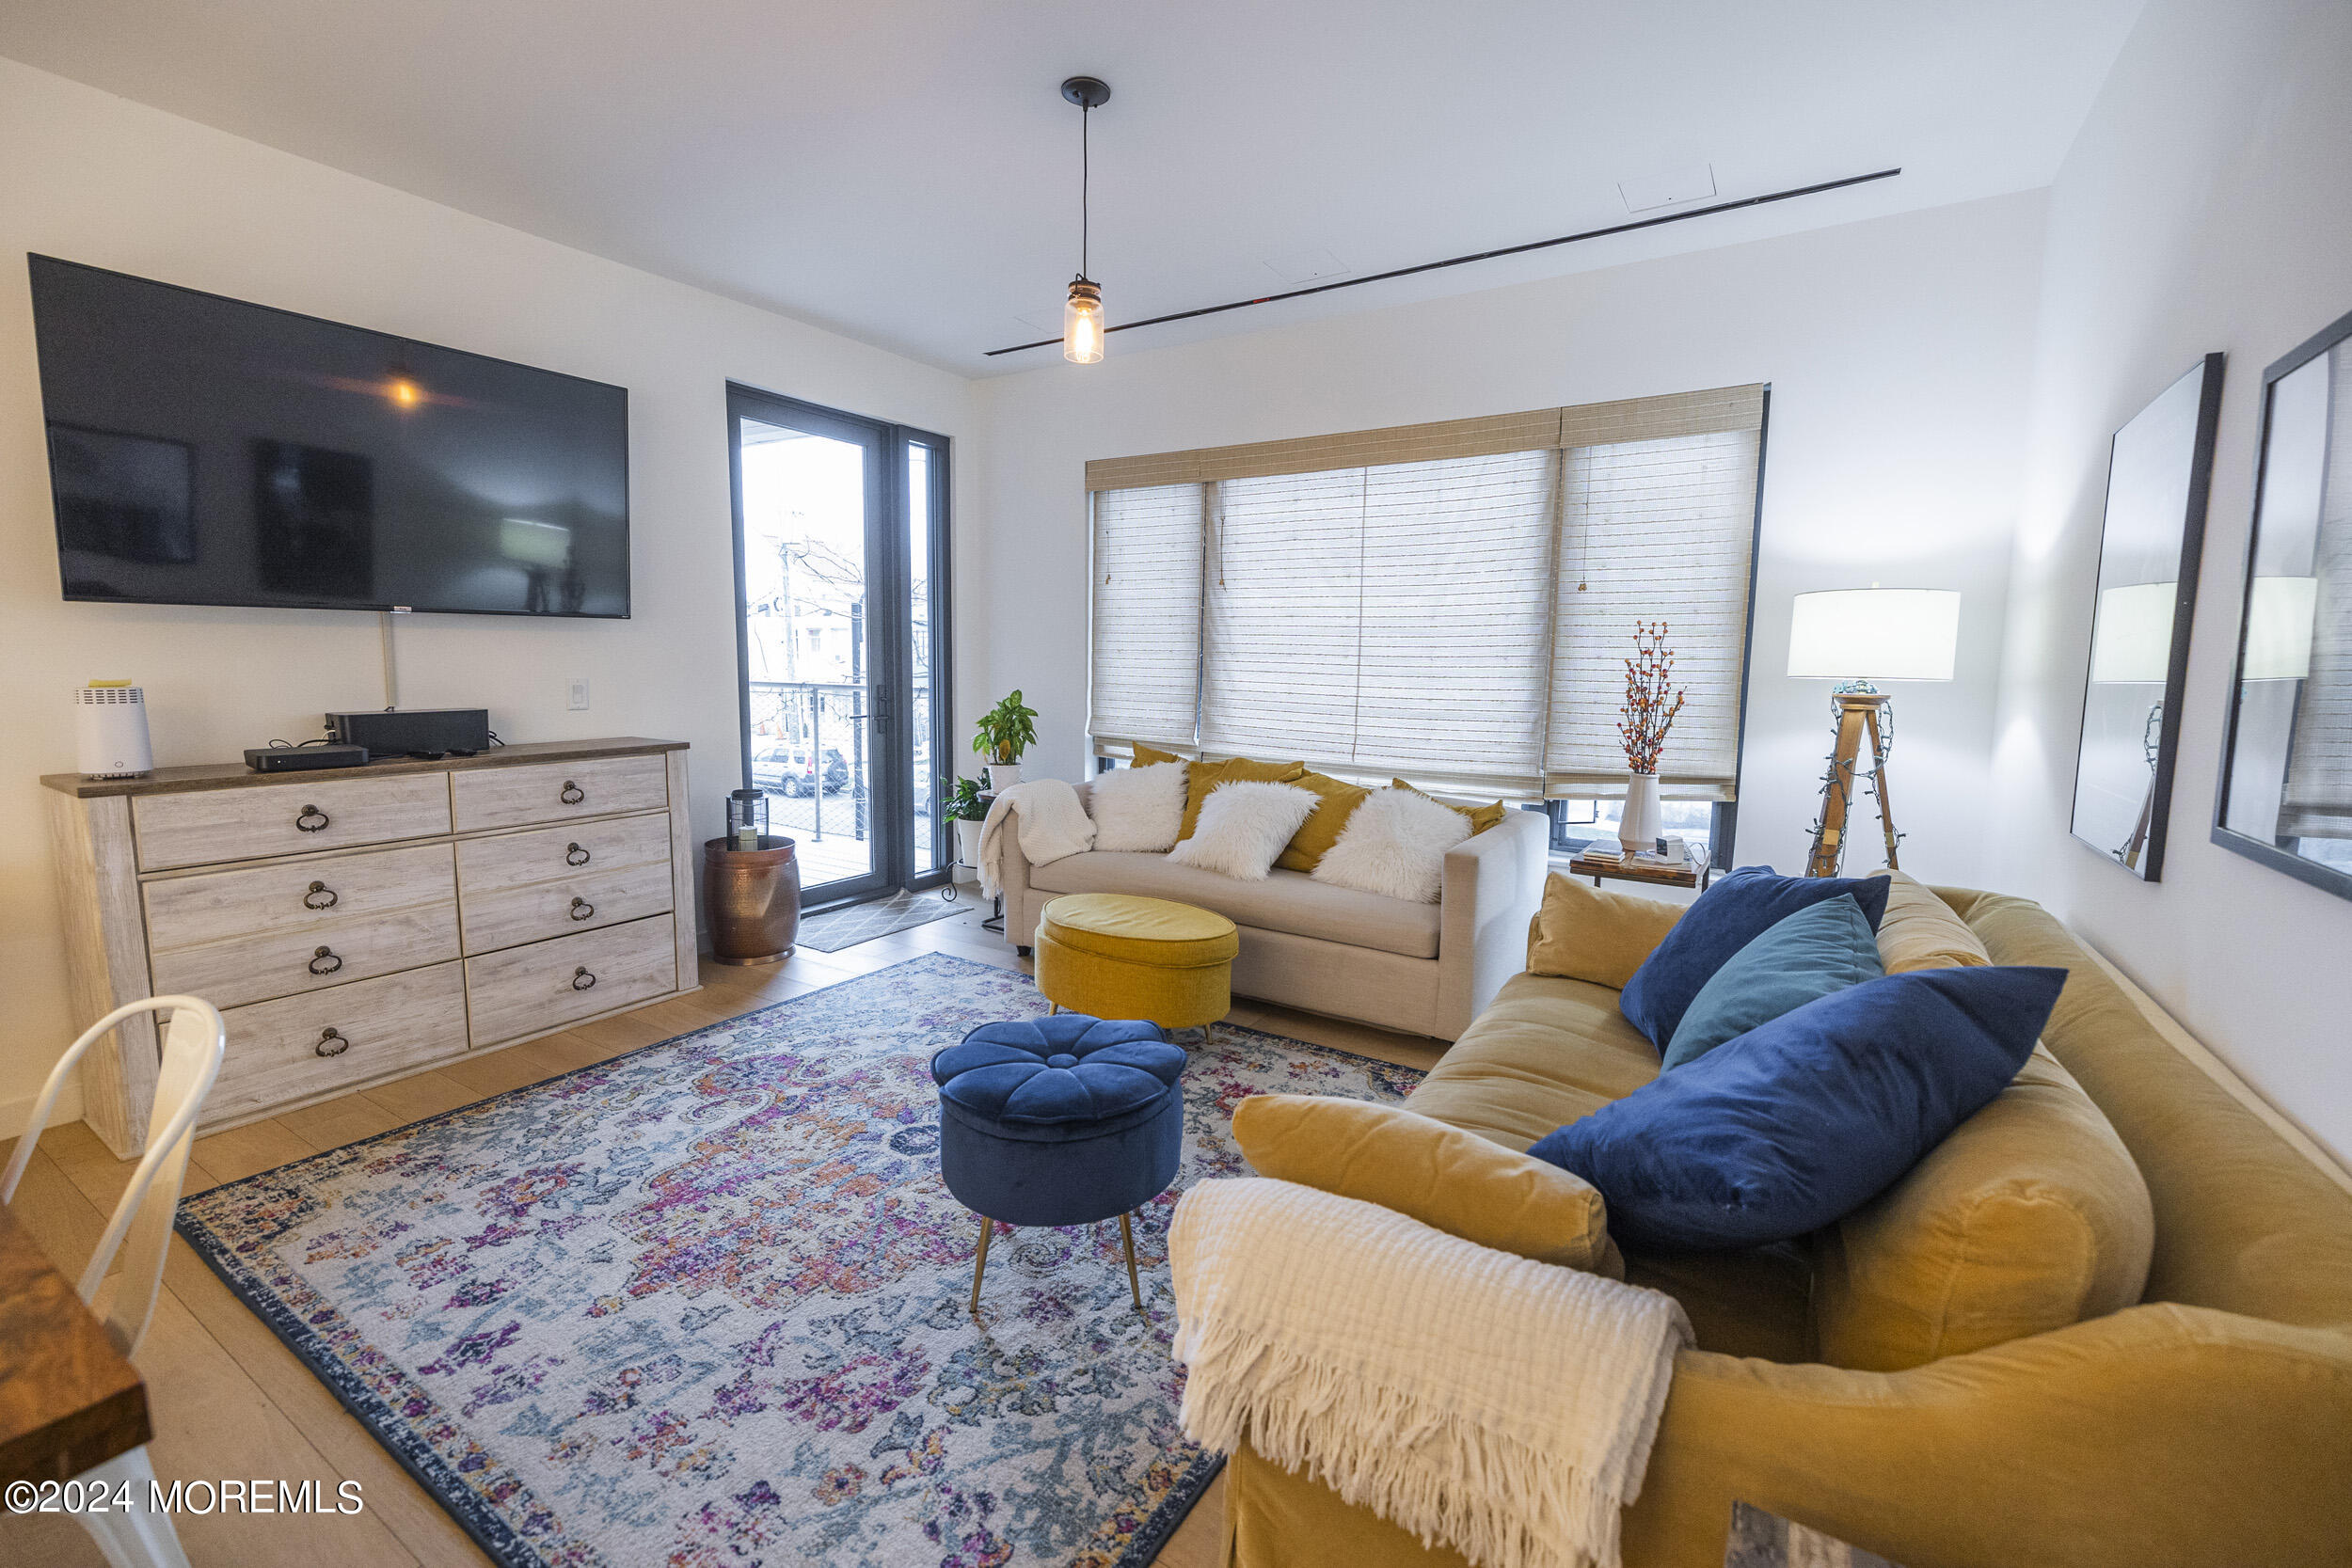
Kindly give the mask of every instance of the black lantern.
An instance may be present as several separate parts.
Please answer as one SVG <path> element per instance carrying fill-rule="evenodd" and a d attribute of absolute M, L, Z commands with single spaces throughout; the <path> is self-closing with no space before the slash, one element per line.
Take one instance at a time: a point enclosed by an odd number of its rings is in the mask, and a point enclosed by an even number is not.
<path fill-rule="evenodd" d="M 758 850 L 768 832 L 769 809 L 767 797 L 761 790 L 741 787 L 728 796 L 726 811 L 726 842 L 732 850 Z"/>

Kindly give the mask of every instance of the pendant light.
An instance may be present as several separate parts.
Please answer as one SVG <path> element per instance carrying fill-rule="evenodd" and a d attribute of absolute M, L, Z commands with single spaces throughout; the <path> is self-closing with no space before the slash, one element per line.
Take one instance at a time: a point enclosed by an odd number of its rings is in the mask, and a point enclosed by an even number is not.
<path fill-rule="evenodd" d="M 1088 202 L 1090 181 L 1090 152 L 1088 132 L 1091 109 L 1108 101 L 1110 90 L 1103 81 L 1089 76 L 1073 76 L 1061 84 L 1062 96 L 1082 109 L 1082 232 L 1081 267 L 1069 287 L 1063 320 L 1063 351 L 1066 360 L 1085 364 L 1099 362 L 1104 356 L 1104 336 L 1101 288 L 1087 276 L 1089 220 Z"/>

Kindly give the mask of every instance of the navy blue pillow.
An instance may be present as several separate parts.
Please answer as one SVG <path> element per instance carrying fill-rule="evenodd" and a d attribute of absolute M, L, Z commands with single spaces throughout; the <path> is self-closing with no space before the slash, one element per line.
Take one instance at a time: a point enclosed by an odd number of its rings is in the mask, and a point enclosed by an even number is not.
<path fill-rule="evenodd" d="M 1717 880 L 1678 920 L 1621 991 L 1620 1011 L 1663 1053 L 1693 999 L 1716 971 L 1754 939 L 1792 913 L 1842 895 L 1852 896 L 1875 934 L 1885 909 L 1891 879 L 1883 877 L 1853 879 L 1786 878 L 1768 865 L 1738 868 Z"/>
<path fill-rule="evenodd" d="M 2059 968 L 1974 967 L 1898 974 L 1833 992 L 1769 1022 L 1536 1142 L 1528 1152 L 1584 1178 L 1605 1197 L 1610 1232 L 1629 1250 L 1658 1252 L 1740 1248 L 1800 1237 L 1836 1221 L 1878 1195 L 2008 1085 L 2029 1054 L 2067 976 Z"/>
<path fill-rule="evenodd" d="M 1724 1043 L 1821 996 L 1883 975 L 1884 972 L 1871 927 L 1851 896 L 1842 895 L 1804 909 L 1772 926 L 1738 952 L 1704 985 L 1685 1012 L 1663 1055 L 1661 1070 L 1673 1069 L 1696 1059 Z"/>

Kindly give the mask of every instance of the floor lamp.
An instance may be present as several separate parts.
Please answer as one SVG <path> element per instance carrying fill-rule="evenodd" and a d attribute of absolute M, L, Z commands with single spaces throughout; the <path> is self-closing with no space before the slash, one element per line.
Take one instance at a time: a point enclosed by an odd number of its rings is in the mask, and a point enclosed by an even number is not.
<path fill-rule="evenodd" d="M 1857 782 L 1867 777 L 1878 805 L 1889 867 L 1897 867 L 1899 840 L 1888 793 L 1886 760 L 1893 739 L 1891 698 L 1873 686 L 1873 680 L 1950 680 L 1954 670 L 1960 594 L 1957 591 L 1872 588 L 1862 590 L 1822 591 L 1795 595 L 1788 674 L 1794 678 L 1836 680 L 1833 700 L 1836 734 L 1823 784 L 1821 811 L 1814 825 L 1806 876 L 1832 877 L 1839 871 Z M 1858 772 L 1860 749 L 1867 734 L 1872 765 L 1868 773 Z"/>

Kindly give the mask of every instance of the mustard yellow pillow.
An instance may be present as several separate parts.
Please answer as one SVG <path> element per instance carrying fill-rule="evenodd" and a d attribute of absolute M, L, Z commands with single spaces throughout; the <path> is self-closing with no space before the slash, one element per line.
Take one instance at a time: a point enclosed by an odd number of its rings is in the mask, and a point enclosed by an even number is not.
<path fill-rule="evenodd" d="M 1509 808 L 1501 800 L 1486 805 L 1472 806 L 1429 795 L 1402 778 L 1391 780 L 1392 786 L 1438 801 L 1460 813 L 1470 819 L 1472 836 L 1499 825 Z"/>
<path fill-rule="evenodd" d="M 2047 1050 L 2038 1045 L 2011 1084 L 1885 1192 L 1814 1238 L 1816 1338 L 1823 1361 L 1856 1370 L 1897 1371 L 2112 1313 L 2139 1300 L 2153 1256 L 2153 1208 L 2141 1173 L 2103 1112 Z M 1880 871 L 1891 883 L 1877 939 L 1886 973 L 1990 964 L 1991 957 L 1972 928 L 1927 886 L 1899 871 Z"/>
<path fill-rule="evenodd" d="M 1273 864 L 1279 868 L 1310 873 L 1331 847 L 1356 808 L 1371 792 L 1366 789 L 1311 771 L 1292 782 L 1318 796 L 1317 805 Z"/>
<path fill-rule="evenodd" d="M 1234 758 L 1218 762 L 1192 761 L 1187 768 L 1187 798 L 1178 837 L 1180 841 L 1192 837 L 1208 794 L 1219 784 L 1230 782 L 1253 782 L 1299 783 L 1308 771 L 1303 762 L 1265 763 L 1245 758 Z"/>
<path fill-rule="evenodd" d="M 1887 903 L 1876 934 L 1883 972 L 1891 974 L 1917 970 L 1990 965 L 1990 954 L 1971 928 L 1931 890 L 1902 871 L 1883 868 L 1868 875 L 1885 877 L 1889 882 Z"/>
<path fill-rule="evenodd" d="M 1533 974 L 1558 975 L 1622 989 L 1679 918 L 1684 907 L 1636 895 L 1609 893 L 1555 871 L 1547 878 L 1542 904 L 1532 924 L 1526 971 Z"/>
<path fill-rule="evenodd" d="M 2153 1205 L 2140 1172 L 2105 1116 L 2053 1055 L 2038 1046 L 2009 1088 L 1965 1121 L 1889 1190 L 1815 1237 L 1814 1325 L 1822 1360 L 1853 1370 L 1894 1371 L 2047 1332 L 2137 1304 L 2145 1287 L 2153 1243 Z"/>
<path fill-rule="evenodd" d="M 1463 1240 L 1536 1260 L 1623 1278 L 1624 1260 L 1607 1232 L 1605 1203 L 1597 1190 L 1567 1171 L 1435 1119 L 1398 1107 L 1333 1097 L 1261 1094 L 1242 1100 L 1232 1117 L 1233 1132 L 1244 1155 L 1260 1174 L 1383 1206 Z"/>
<path fill-rule="evenodd" d="M 1138 768 L 1171 762 L 1183 762 L 1187 760 L 1178 755 L 1136 742 L 1132 747 L 1132 765 Z"/>

